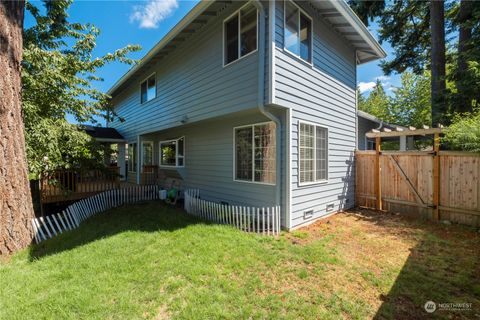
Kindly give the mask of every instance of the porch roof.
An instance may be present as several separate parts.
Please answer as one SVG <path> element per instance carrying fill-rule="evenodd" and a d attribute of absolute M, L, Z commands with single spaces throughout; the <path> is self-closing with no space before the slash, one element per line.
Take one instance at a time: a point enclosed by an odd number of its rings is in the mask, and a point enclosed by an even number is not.
<path fill-rule="evenodd" d="M 113 128 L 103 127 L 99 127 L 87 125 L 82 125 L 81 128 L 88 134 L 97 141 L 100 142 L 113 142 L 111 143 L 120 142 L 125 142 L 125 138 L 115 129 Z"/>

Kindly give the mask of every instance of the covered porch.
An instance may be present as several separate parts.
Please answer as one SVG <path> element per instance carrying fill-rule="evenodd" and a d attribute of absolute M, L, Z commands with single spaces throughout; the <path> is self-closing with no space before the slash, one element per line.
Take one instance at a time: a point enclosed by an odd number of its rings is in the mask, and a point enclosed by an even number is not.
<path fill-rule="evenodd" d="M 276 136 L 276 125 L 256 109 L 253 109 L 215 118 L 211 118 L 193 123 L 180 119 L 177 126 L 130 137 L 126 146 L 127 152 L 126 162 L 128 182 L 139 184 L 155 184 L 167 190 L 166 181 L 176 181 L 183 197 L 185 190 L 193 189 L 200 190 L 204 200 L 225 205 L 285 208 L 286 197 L 279 190 L 279 184 L 283 189 L 287 178 L 282 172 L 285 167 L 283 157 L 277 158 L 275 147 L 286 148 L 285 137 L 286 128 L 281 128 L 279 140 Z M 278 109 L 278 114 L 285 126 L 286 111 Z M 282 225 L 286 216 L 282 213 Z M 287 153 L 282 149 L 282 156 Z M 276 176 L 279 170 L 280 177 Z"/>
<path fill-rule="evenodd" d="M 47 173 L 42 176 L 39 181 L 40 189 L 40 205 L 80 200 L 103 191 L 122 187 L 125 183 L 125 178 L 126 172 L 125 161 L 121 161 L 125 156 L 125 139 L 117 130 L 110 128 L 82 125 L 81 128 L 83 130 L 102 146 L 103 152 L 103 165 L 96 169 L 80 168 L 58 169 Z"/>

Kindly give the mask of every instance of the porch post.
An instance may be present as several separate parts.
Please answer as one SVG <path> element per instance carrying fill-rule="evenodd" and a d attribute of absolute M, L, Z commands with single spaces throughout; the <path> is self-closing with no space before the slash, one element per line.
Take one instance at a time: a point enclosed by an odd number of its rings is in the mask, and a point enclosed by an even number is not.
<path fill-rule="evenodd" d="M 126 178 L 126 144 L 122 142 L 123 143 L 117 143 L 118 155 L 118 166 L 119 164 L 121 178 L 120 178 L 123 182 Z"/>
<path fill-rule="evenodd" d="M 407 149 L 407 136 L 401 136 L 399 137 L 400 141 L 400 151 L 406 151 Z"/>
<path fill-rule="evenodd" d="M 141 137 L 139 134 L 137 137 L 137 159 L 136 182 L 138 186 L 140 183 L 141 165 Z"/>

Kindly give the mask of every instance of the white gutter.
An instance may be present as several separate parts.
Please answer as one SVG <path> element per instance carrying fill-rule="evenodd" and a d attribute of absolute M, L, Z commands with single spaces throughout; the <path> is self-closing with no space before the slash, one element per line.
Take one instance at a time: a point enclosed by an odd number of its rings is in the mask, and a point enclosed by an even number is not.
<path fill-rule="evenodd" d="M 261 113 L 273 121 L 276 125 L 276 200 L 276 204 L 281 206 L 281 172 L 280 170 L 281 166 L 279 162 L 281 161 L 281 122 L 278 117 L 277 117 L 265 109 L 264 99 L 265 97 L 265 72 L 267 71 L 265 65 L 265 39 L 261 39 L 265 36 L 265 11 L 263 6 L 259 0 L 254 0 L 253 3 L 260 13 L 259 33 L 260 35 L 258 43 L 259 43 L 258 56 L 259 60 L 258 65 L 258 107 Z M 268 71 L 269 77 L 272 78 L 269 69 Z"/>
<path fill-rule="evenodd" d="M 187 26 L 207 9 L 215 1 L 202 0 L 179 22 L 142 58 L 138 64 L 134 66 L 119 79 L 106 93 L 110 95 L 123 84 L 138 70 L 149 61 L 173 39 Z"/>

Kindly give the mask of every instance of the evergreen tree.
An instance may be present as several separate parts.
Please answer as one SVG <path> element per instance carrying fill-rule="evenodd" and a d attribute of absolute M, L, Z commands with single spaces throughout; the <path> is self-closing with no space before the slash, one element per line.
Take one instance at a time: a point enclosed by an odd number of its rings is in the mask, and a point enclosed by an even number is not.
<path fill-rule="evenodd" d="M 30 192 L 26 163 L 24 132 L 21 110 L 21 73 L 20 68 L 22 57 L 22 34 L 24 14 L 24 1 L 0 1 L 0 69 L 2 73 L 0 80 L 0 219 L 0 255 L 8 254 L 25 247 L 31 243 L 33 236 L 33 231 L 31 222 L 34 215 Z"/>
<path fill-rule="evenodd" d="M 385 1 L 372 1 L 350 0 L 349 3 L 363 21 L 367 24 L 372 21 L 376 21 L 379 25 L 379 37 L 381 42 L 386 41 L 390 42 L 394 49 L 394 56 L 381 64 L 385 73 L 397 72 L 401 73 L 409 69 L 420 76 L 426 68 L 431 71 L 431 79 L 432 92 L 431 99 L 434 122 L 441 122 L 447 124 L 449 117 L 456 112 L 472 112 L 480 103 L 480 72 L 479 68 L 480 58 L 480 1 L 461 0 L 457 1 L 421 1 L 407 0 Z M 449 87 L 445 80 L 449 80 L 454 84 Z M 448 56 L 444 53 L 448 46 Z"/>
<path fill-rule="evenodd" d="M 377 117 L 385 121 L 389 121 L 389 114 L 388 116 L 390 100 L 389 96 L 385 92 L 385 90 L 381 84 L 380 80 L 377 80 L 376 84 L 372 91 L 367 98 L 362 100 L 358 105 L 359 109 Z"/>

